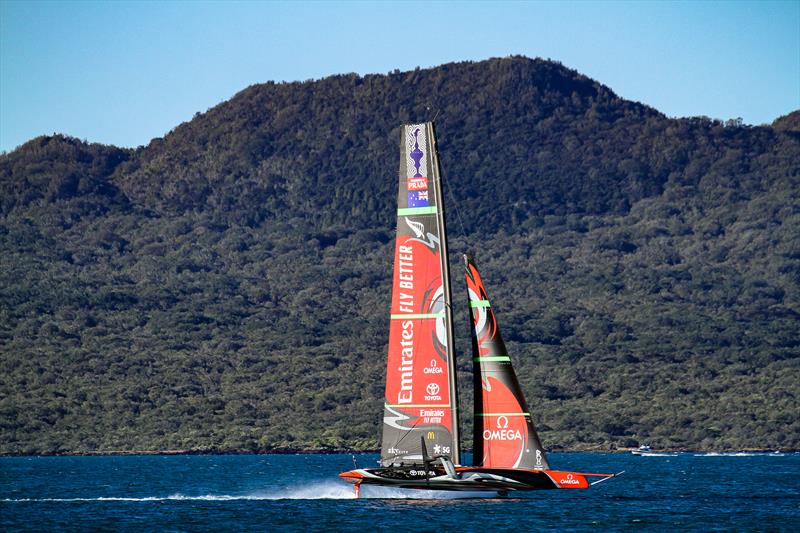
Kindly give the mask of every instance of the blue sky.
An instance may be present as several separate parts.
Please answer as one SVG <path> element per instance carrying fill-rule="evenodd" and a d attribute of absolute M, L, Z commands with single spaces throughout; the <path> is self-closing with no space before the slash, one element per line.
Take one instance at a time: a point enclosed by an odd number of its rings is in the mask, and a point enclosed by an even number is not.
<path fill-rule="evenodd" d="M 516 54 L 554 59 L 611 87 L 620 96 L 645 103 L 671 116 L 705 115 L 722 119 L 741 117 L 749 124 L 763 124 L 800 107 L 800 1 L 671 2 L 225 2 L 149 2 L 19 1 L 0 0 L 0 150 L 8 151 L 34 136 L 59 132 L 95 142 L 136 147 L 147 142 L 252 84 L 272 80 L 305 80 L 344 72 L 377 73 Z"/>

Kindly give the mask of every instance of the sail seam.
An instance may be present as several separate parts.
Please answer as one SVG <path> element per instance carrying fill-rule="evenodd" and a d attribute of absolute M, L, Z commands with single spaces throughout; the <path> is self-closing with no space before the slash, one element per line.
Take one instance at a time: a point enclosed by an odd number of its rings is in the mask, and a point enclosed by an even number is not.
<path fill-rule="evenodd" d="M 487 356 L 485 357 L 477 357 L 473 358 L 473 362 L 510 362 L 511 360 L 509 356 Z"/>

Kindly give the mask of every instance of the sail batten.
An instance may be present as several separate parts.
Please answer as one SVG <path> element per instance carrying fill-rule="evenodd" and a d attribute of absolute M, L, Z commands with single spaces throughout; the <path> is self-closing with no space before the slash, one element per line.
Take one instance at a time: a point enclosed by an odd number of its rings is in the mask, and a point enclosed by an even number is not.
<path fill-rule="evenodd" d="M 425 207 L 403 208 L 399 208 L 397 212 L 398 216 L 424 215 L 429 214 L 437 214 L 437 209 L 435 205 L 430 207 Z"/>
<path fill-rule="evenodd" d="M 422 441 L 433 454 L 447 456 L 457 464 L 459 460 L 458 417 L 452 340 L 453 336 L 449 275 L 447 268 L 447 249 L 440 172 L 432 123 L 402 127 L 397 217 L 389 343 L 381 449 L 381 465 L 419 464 L 424 456 Z"/>
<path fill-rule="evenodd" d="M 392 320 L 417 319 L 441 319 L 445 318 L 445 312 L 440 312 L 438 313 L 421 313 L 397 314 L 393 314 L 389 316 Z"/>

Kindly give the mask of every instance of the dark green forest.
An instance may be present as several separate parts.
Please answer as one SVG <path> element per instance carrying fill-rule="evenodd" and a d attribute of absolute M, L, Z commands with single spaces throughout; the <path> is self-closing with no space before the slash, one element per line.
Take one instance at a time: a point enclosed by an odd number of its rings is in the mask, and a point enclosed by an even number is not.
<path fill-rule="evenodd" d="M 133 451 L 259 452 L 305 450 L 372 450 L 378 446 L 390 299 L 400 124 L 436 119 L 445 185 L 455 301 L 466 301 L 458 254 L 469 250 L 476 257 L 545 447 L 553 449 L 614 449 L 646 443 L 661 449 L 800 449 L 800 111 L 759 127 L 705 117 L 669 118 L 651 107 L 619 98 L 611 89 L 555 62 L 515 57 L 378 75 L 341 75 L 313 81 L 254 85 L 142 147 L 124 150 L 59 135 L 35 138 L 0 159 L 0 454 L 103 453 Z M 466 305 L 455 314 L 462 406 L 471 413 L 471 359 Z M 464 435 L 471 435 L 469 416 L 464 418 Z"/>

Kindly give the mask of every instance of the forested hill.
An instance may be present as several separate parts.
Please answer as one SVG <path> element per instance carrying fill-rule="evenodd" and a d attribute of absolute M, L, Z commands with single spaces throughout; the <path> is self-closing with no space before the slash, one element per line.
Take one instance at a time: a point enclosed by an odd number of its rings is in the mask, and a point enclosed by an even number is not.
<path fill-rule="evenodd" d="M 63 136 L 39 137 L 0 158 L 0 453 L 70 453 L 145 450 L 256 451 L 377 448 L 386 350 L 400 124 L 436 119 L 445 184 L 454 273 L 461 272 L 456 254 L 473 250 L 546 447 L 554 448 L 611 448 L 646 443 L 663 448 L 800 448 L 800 115 L 797 111 L 761 128 L 704 118 L 671 119 L 645 105 L 620 99 L 612 90 L 557 63 L 516 57 L 381 75 L 341 75 L 314 81 L 255 85 L 134 151 L 87 143 Z M 466 310 L 456 307 L 462 406 L 471 413 L 471 362 Z M 458 273 L 452 285 L 457 303 L 464 290 Z M 471 435 L 468 415 L 463 434 Z"/>

